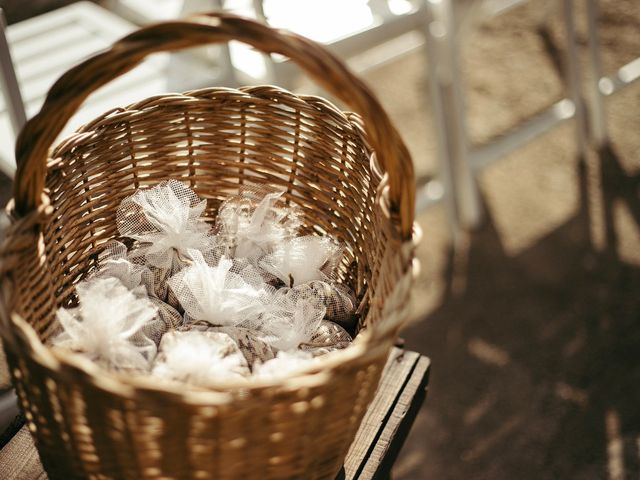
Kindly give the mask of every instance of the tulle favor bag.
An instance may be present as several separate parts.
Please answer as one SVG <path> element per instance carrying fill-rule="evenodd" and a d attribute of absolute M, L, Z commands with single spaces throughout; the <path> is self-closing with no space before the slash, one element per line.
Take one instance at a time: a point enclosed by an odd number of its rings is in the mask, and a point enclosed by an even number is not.
<path fill-rule="evenodd" d="M 0 249 L 0 330 L 20 404 L 50 479 L 232 479 L 335 478 L 375 391 L 390 348 L 407 317 L 417 231 L 413 226 L 414 180 L 411 159 L 396 129 L 368 88 L 325 49 L 305 38 L 230 15 L 204 15 L 145 27 L 68 71 L 53 85 L 40 112 L 24 126 L 16 144 L 17 172 L 9 212 L 12 219 Z M 273 86 L 210 89 L 156 96 L 103 114 L 48 152 L 66 122 L 90 93 L 127 71 L 151 53 L 237 39 L 262 51 L 289 57 L 325 89 L 358 113 L 345 113 L 321 97 L 296 95 Z M 172 311 L 158 312 L 172 278 L 193 274 L 194 259 L 206 259 L 209 234 L 233 233 L 236 226 L 246 233 L 232 245 L 217 244 L 215 256 L 229 248 L 246 252 L 247 267 L 265 269 L 282 298 L 266 324 L 247 307 L 244 318 L 223 319 L 201 298 L 193 298 L 183 320 Z M 241 225 L 217 225 L 214 221 L 222 203 L 247 191 L 280 192 L 264 212 L 277 217 L 278 211 L 268 210 L 279 201 L 296 208 L 296 218 L 282 220 L 283 232 L 274 232 L 275 245 L 256 233 L 259 217 Z M 182 228 L 195 228 L 197 241 L 181 250 L 180 229 L 164 238 L 165 227 L 152 218 L 136 216 L 146 189 L 171 180 L 187 186 L 206 204 L 184 200 L 176 189 Z M 124 307 L 135 301 L 138 317 L 121 307 L 109 331 L 117 340 L 109 349 L 87 338 L 84 321 L 105 322 L 111 317 L 99 308 L 106 288 Z M 250 361 L 227 332 L 252 322 L 266 326 L 257 334 L 265 349 Z M 235 277 L 239 269 L 218 259 L 216 275 L 226 275 L 247 296 L 258 295 L 246 279 Z M 321 252 L 307 269 L 294 261 L 297 250 Z M 140 332 L 141 318 L 153 326 L 131 345 L 132 331 Z M 129 211 L 117 213 L 122 202 L 137 193 Z M 335 256 L 326 238 L 328 234 L 342 247 Z M 135 269 L 152 259 L 151 275 Z M 124 250 L 113 247 L 113 240 L 129 242 Z M 292 325 L 297 329 L 288 337 L 282 333 Z M 322 301 L 308 303 L 307 294 Z M 116 362 L 121 368 L 103 368 Z"/>

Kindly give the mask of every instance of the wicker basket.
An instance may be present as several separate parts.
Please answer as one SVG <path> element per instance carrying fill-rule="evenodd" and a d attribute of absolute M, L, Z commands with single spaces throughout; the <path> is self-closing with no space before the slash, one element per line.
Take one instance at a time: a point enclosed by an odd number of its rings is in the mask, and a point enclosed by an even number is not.
<path fill-rule="evenodd" d="M 143 28 L 67 72 L 52 88 L 41 111 L 23 129 L 16 145 L 18 168 L 10 213 L 13 220 L 0 251 L 0 281 L 2 336 L 18 396 L 45 467 L 51 479 L 208 479 L 335 478 L 375 390 L 391 345 L 406 318 L 416 236 L 413 225 L 414 181 L 411 159 L 396 130 L 368 88 L 327 51 L 307 39 L 231 15 L 213 14 Z M 279 383 L 254 381 L 249 387 L 222 383 L 214 391 L 192 391 L 106 373 L 87 360 L 48 349 L 44 344 L 52 333 L 56 309 L 72 302 L 74 285 L 94 268 L 102 245 L 116 236 L 115 213 L 122 199 L 140 187 L 147 187 L 170 177 L 189 183 L 199 196 L 208 200 L 207 218 L 212 220 L 221 201 L 244 185 L 273 185 L 285 188 L 287 200 L 303 208 L 306 233 L 331 233 L 348 247 L 339 274 L 359 295 L 359 333 L 352 347 L 326 356 L 319 365 Z M 298 96 L 275 87 L 215 88 L 158 96 L 104 114 L 48 152 L 67 120 L 92 91 L 132 68 L 150 53 L 237 39 L 265 52 L 283 54 L 299 64 L 313 79 L 360 114 L 344 113 L 320 97 Z"/>

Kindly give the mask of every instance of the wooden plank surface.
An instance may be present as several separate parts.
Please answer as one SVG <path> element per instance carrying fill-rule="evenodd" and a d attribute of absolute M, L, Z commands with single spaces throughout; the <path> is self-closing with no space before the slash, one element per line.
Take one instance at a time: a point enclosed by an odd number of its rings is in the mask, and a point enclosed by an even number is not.
<path fill-rule="evenodd" d="M 386 364 L 378 390 L 365 416 L 345 461 L 344 470 L 338 478 L 351 479 L 367 479 L 386 478 L 405 439 L 419 409 L 425 397 L 430 363 L 429 359 L 417 353 L 394 348 Z"/>
<path fill-rule="evenodd" d="M 0 471 L 2 480 L 46 480 L 47 476 L 43 469 L 36 449 L 34 445 L 32 436 L 26 426 L 23 426 L 13 437 L 9 443 L 0 450 Z"/>
<path fill-rule="evenodd" d="M 378 478 L 388 478 L 391 473 L 391 469 L 407 437 L 411 427 L 426 396 L 428 376 L 430 361 L 425 357 L 420 357 L 395 406 L 378 440 L 375 444 L 373 451 L 364 467 L 359 479 Z"/>

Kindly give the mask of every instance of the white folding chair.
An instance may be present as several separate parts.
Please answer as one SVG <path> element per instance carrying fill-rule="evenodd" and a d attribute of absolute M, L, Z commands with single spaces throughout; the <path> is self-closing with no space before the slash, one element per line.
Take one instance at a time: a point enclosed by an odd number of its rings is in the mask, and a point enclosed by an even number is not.
<path fill-rule="evenodd" d="M 0 57 L 2 61 L 2 94 L 0 102 L 0 170 L 10 177 L 15 173 L 15 163 L 13 149 L 15 137 L 25 120 L 39 109 L 48 90 L 55 80 L 70 67 L 92 54 L 110 45 L 117 39 L 134 30 L 136 26 L 90 2 L 80 2 L 3 28 L 0 33 Z M 168 56 L 147 59 L 143 64 L 90 97 L 61 134 L 66 135 L 87 121 L 112 108 L 125 105 L 154 94 L 167 91 L 166 67 Z"/>
<path fill-rule="evenodd" d="M 287 29 L 321 42 L 330 50 L 343 60 L 348 61 L 375 48 L 402 37 L 402 42 L 395 43 L 391 55 L 379 55 L 374 62 L 368 61 L 366 65 L 358 64 L 356 70 L 370 69 L 424 45 L 422 30 L 427 18 L 424 0 L 364 0 L 345 2 L 340 0 L 295 2 L 287 0 L 252 0 L 254 14 L 257 19 L 275 27 Z M 287 88 L 293 88 L 300 77 L 298 69 L 287 59 L 275 57 L 267 57 L 267 78 L 274 82 Z"/>
<path fill-rule="evenodd" d="M 6 112 L 5 113 L 9 120 L 11 132 L 7 132 L 4 142 L 17 135 L 26 121 L 26 114 L 22 97 L 13 66 L 11 54 L 6 35 L 6 28 L 7 26 L 4 11 L 0 8 L 0 67 L 1 71 L 0 80 L 0 88 L 4 95 Z M 0 153 L 0 169 L 6 172 L 10 170 L 11 160 L 4 149 Z"/>
<path fill-rule="evenodd" d="M 481 145 L 471 145 L 467 131 L 461 70 L 459 65 L 460 47 L 468 32 L 478 20 L 492 17 L 503 13 L 528 0 L 476 0 L 469 11 L 467 20 L 460 19 L 454 7 L 454 0 L 427 0 L 428 21 L 425 25 L 428 48 L 429 74 L 439 149 L 439 175 L 442 182 L 449 220 L 455 244 L 463 231 L 475 228 L 480 225 L 483 215 L 476 179 L 478 172 L 491 163 L 571 118 L 576 118 L 576 137 L 579 150 L 584 156 L 587 146 L 585 130 L 586 118 L 581 93 L 581 78 L 578 62 L 573 0 L 562 0 L 562 13 L 566 34 L 565 57 L 565 69 L 568 97 L 552 105 L 545 111 L 529 119 L 517 128 L 507 133 L 494 142 Z M 419 189 L 417 197 L 421 207 L 439 199 L 429 197 L 426 189 Z"/>

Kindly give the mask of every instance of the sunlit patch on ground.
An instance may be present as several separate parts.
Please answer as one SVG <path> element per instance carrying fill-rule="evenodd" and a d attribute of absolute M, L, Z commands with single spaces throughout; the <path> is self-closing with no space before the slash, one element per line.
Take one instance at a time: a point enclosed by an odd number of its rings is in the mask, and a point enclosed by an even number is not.
<path fill-rule="evenodd" d="M 471 338 L 468 343 L 468 347 L 469 353 L 482 362 L 500 367 L 504 367 L 510 362 L 510 358 L 508 352 L 479 338 Z"/>
<path fill-rule="evenodd" d="M 608 473 L 609 480 L 625 480 L 624 454 L 623 449 L 624 446 L 620 431 L 620 418 L 618 414 L 615 410 L 606 410 L 605 423 L 607 439 Z"/>

